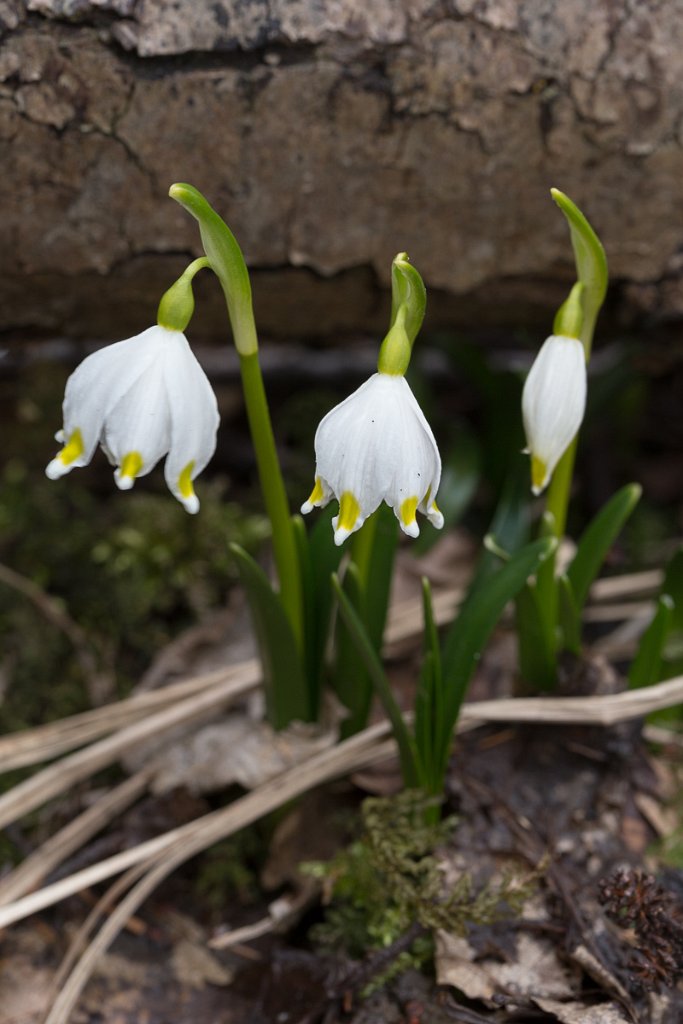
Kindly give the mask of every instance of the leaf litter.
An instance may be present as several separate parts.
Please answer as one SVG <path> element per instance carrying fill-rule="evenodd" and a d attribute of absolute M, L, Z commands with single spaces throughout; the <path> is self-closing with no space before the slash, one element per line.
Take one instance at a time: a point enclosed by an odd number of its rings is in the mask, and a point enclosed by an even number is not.
<path fill-rule="evenodd" d="M 638 722 L 610 725 L 489 725 L 460 737 L 449 777 L 448 808 L 459 819 L 451 840 L 439 854 L 445 887 L 468 873 L 475 887 L 499 880 L 512 863 L 525 872 L 543 866 L 537 892 L 520 914 L 504 916 L 492 924 L 471 926 L 463 936 L 439 930 L 436 943 L 436 983 L 410 969 L 362 1001 L 356 965 L 314 950 L 306 934 L 318 890 L 302 881 L 298 860 L 327 855 L 314 836 L 341 843 L 339 828 L 329 823 L 340 792 L 334 783 L 301 798 L 277 829 L 262 878 L 263 900 L 244 921 L 244 907 L 221 907 L 223 927 L 247 928 L 247 942 L 222 950 L 221 927 L 198 925 L 199 935 L 177 935 L 169 926 L 177 885 L 169 882 L 142 911 L 142 931 L 128 930 L 104 958 L 71 1017 L 75 1024 L 135 1024 L 139 1021 L 252 1021 L 256 1024 L 361 1024 L 392 1021 L 425 1024 L 442 1020 L 583 1024 L 672 1024 L 683 1016 L 683 996 L 674 986 L 649 993 L 633 981 L 631 937 L 609 919 L 599 901 L 600 882 L 617 870 L 653 868 L 648 846 L 672 826 L 672 813 L 663 809 L 662 796 L 671 794 L 671 772 L 646 754 Z M 0 937 L 0 1024 L 40 1024 L 50 977 L 79 908 L 73 901 Z M 206 792 L 225 784 L 225 777 L 208 773 L 207 785 L 191 783 L 212 760 L 202 752 L 204 726 L 186 737 L 197 767 L 174 774 L 165 761 L 157 784 L 171 803 L 189 790 Z M 617 694 L 619 681 L 602 661 L 568 668 L 564 684 L 565 694 Z M 118 842 L 138 813 L 134 807 L 123 814 Z M 266 924 L 250 939 L 248 929 L 255 920 Z M 201 919 L 208 912 L 198 903 L 189 915 Z M 360 974 L 372 973 L 373 953 Z M 37 934 L 45 940 L 39 950 L 33 941 Z"/>

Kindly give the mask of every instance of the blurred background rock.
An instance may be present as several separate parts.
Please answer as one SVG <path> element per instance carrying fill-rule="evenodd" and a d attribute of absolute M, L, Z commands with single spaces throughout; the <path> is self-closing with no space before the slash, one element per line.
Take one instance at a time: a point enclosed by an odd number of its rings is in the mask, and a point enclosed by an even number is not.
<path fill-rule="evenodd" d="M 165 196 L 171 182 L 187 179 L 203 191 L 231 225 L 253 270 L 258 324 L 265 335 L 310 340 L 384 328 L 389 264 L 396 251 L 407 250 L 431 290 L 427 328 L 546 325 L 574 275 L 565 222 L 549 200 L 548 187 L 557 185 L 582 207 L 606 243 L 613 281 L 606 323 L 670 322 L 683 314 L 683 0 L 170 0 L 0 0 L 0 166 L 2 177 L 0 309 L 2 327 L 11 337 L 47 334 L 106 339 L 132 334 L 149 322 L 160 292 L 199 248 L 195 224 Z M 220 290 L 208 286 L 195 331 L 225 333 Z"/>

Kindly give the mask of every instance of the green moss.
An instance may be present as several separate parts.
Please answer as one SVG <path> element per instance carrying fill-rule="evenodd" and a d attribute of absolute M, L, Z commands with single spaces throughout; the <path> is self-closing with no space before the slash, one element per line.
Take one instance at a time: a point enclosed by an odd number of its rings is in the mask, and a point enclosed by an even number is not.
<path fill-rule="evenodd" d="M 75 475 L 55 484 L 16 459 L 7 463 L 0 477 L 0 561 L 36 586 L 45 599 L 67 614 L 84 636 L 80 649 L 35 601 L 6 582 L 0 582 L 0 634 L 1 666 L 8 681 L 0 713 L 1 733 L 67 716 L 89 706 L 83 652 L 95 672 L 112 673 L 119 697 L 125 695 L 154 657 L 178 632 L 200 620 L 208 610 L 224 606 L 226 589 L 236 573 L 226 544 L 233 540 L 253 551 L 268 529 L 263 517 L 247 514 L 238 506 L 225 500 L 225 482 L 202 480 L 200 518 L 190 516 L 165 492 L 155 493 L 148 488 L 102 499 Z"/>
<path fill-rule="evenodd" d="M 455 827 L 455 819 L 449 818 L 437 824 L 426 823 L 425 811 L 432 802 L 420 791 L 406 791 L 390 799 L 367 798 L 362 807 L 363 830 L 360 838 L 329 862 L 304 865 L 306 871 L 321 879 L 330 900 L 324 922 L 314 927 L 312 938 L 322 946 L 359 959 L 370 950 L 379 950 L 391 946 L 417 922 L 428 931 L 416 938 L 408 951 L 401 953 L 373 983 L 373 988 L 409 967 L 422 967 L 432 960 L 433 949 L 430 931 L 441 928 L 462 935 L 470 924 L 489 923 L 519 909 L 530 894 L 529 880 L 522 885 L 512 873 L 496 885 L 486 886 L 475 892 L 469 875 L 462 875 L 456 884 L 447 892 L 435 850 L 449 839 Z"/>
<path fill-rule="evenodd" d="M 196 889 L 204 904 L 212 910 L 219 912 L 236 899 L 244 906 L 257 900 L 261 892 L 258 877 L 267 853 L 267 843 L 260 824 L 245 829 L 207 850 L 200 860 L 197 876 Z"/>

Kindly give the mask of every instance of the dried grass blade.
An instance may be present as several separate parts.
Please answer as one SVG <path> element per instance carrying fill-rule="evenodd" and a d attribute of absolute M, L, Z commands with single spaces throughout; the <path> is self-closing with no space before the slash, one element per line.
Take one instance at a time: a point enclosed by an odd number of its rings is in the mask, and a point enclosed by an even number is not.
<path fill-rule="evenodd" d="M 594 725 L 608 726 L 631 719 L 641 717 L 657 710 L 683 702 L 683 675 L 649 687 L 613 694 L 588 697 L 564 697 L 507 699 L 475 702 L 463 705 L 460 722 L 477 721 L 519 722 Z"/>
<path fill-rule="evenodd" d="M 0 771 L 6 771 L 46 761 L 134 723 L 152 711 L 156 711 L 214 687 L 230 681 L 240 681 L 245 692 L 257 684 L 260 678 L 260 668 L 255 658 L 232 667 L 178 682 L 158 690 L 144 693 L 52 723 L 0 738 Z"/>
<path fill-rule="evenodd" d="M 0 829 L 6 826 L 70 787 L 117 760 L 121 754 L 151 737 L 180 725 L 196 721 L 219 706 L 229 703 L 244 692 L 244 681 L 238 678 L 216 686 L 155 713 L 84 749 L 72 754 L 17 785 L 0 797 Z"/>
<path fill-rule="evenodd" d="M 0 930 L 10 925 L 141 862 L 150 862 L 178 843 L 184 842 L 208 821 L 225 813 L 237 814 L 246 801 L 254 800 L 258 808 L 262 794 L 279 793 L 280 780 L 293 776 L 295 780 L 311 777 L 313 786 L 317 783 L 317 773 L 330 762 L 332 774 L 343 774 L 384 755 L 379 741 L 384 741 L 388 752 L 393 750 L 393 740 L 386 740 L 389 730 L 388 722 L 380 722 L 339 745 L 330 749 L 263 785 L 227 808 L 170 831 L 97 863 L 0 908 Z"/>
<path fill-rule="evenodd" d="M 599 579 L 594 582 L 590 590 L 590 600 L 595 601 L 612 600 L 616 598 L 633 597 L 656 592 L 663 582 L 663 572 L 658 569 L 644 571 Z"/>
<path fill-rule="evenodd" d="M 339 775 L 357 769 L 395 752 L 395 742 L 382 740 L 384 730 L 381 723 L 301 765 L 287 772 L 225 808 L 201 819 L 191 835 L 178 841 L 151 866 L 148 872 L 123 899 L 86 950 L 65 982 L 43 1024 L 65 1024 L 98 960 L 142 903 L 169 874 L 188 859 L 315 786 Z"/>
<path fill-rule="evenodd" d="M 107 825 L 116 815 L 120 814 L 135 802 L 147 787 L 151 774 L 148 770 L 142 770 L 98 799 L 95 803 L 45 842 L 8 875 L 0 880 L 0 906 L 18 899 L 33 889 L 61 863 Z"/>

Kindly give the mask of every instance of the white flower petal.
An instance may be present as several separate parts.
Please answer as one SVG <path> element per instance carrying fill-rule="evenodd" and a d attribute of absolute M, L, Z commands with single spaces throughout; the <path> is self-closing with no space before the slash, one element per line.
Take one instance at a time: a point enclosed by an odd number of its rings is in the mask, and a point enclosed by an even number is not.
<path fill-rule="evenodd" d="M 100 439 L 107 415 L 134 383 L 142 376 L 157 357 L 159 346 L 167 332 L 164 328 L 155 326 L 134 337 L 111 345 L 88 356 L 77 368 L 67 381 L 63 406 L 64 427 L 58 438 L 66 448 L 53 459 L 46 469 L 47 475 L 53 479 L 89 463 Z"/>
<path fill-rule="evenodd" d="M 537 495 L 545 488 L 557 464 L 577 433 L 584 416 L 587 389 L 585 355 L 583 345 L 578 339 L 552 335 L 545 341 L 534 362 L 524 385 L 522 401 L 523 419 L 528 446 L 532 459 L 532 489 Z"/>
<path fill-rule="evenodd" d="M 168 450 L 171 440 L 171 414 L 162 375 L 158 372 L 145 374 L 135 382 L 109 413 L 103 429 L 102 446 L 111 461 L 118 467 L 115 473 L 116 485 L 123 490 L 131 489 L 136 477 L 147 475 Z"/>
<path fill-rule="evenodd" d="M 137 476 L 147 474 L 163 456 L 167 455 L 165 474 L 169 488 L 189 512 L 197 512 L 199 505 L 191 483 L 206 465 L 215 449 L 218 414 L 215 396 L 206 377 L 192 353 L 183 333 L 156 325 L 136 337 L 111 346 L 86 359 L 68 381 L 64 404 L 64 448 L 46 469 L 48 476 L 55 478 L 89 461 L 98 440 L 112 464 L 116 465 L 115 480 L 119 489 L 130 490 Z"/>
<path fill-rule="evenodd" d="M 176 336 L 169 345 L 163 367 L 164 379 L 170 411 L 171 427 L 170 449 L 165 464 L 165 479 L 170 490 L 190 513 L 199 511 L 199 503 L 191 483 L 206 466 L 215 451 L 219 418 L 216 397 L 205 374 L 192 352 L 183 334 L 175 332 Z"/>
<path fill-rule="evenodd" d="M 323 418 L 316 434 L 316 483 L 312 494 L 302 507 L 302 513 L 324 504 L 334 495 L 340 501 L 340 513 L 333 521 L 336 543 L 340 544 L 350 533 L 355 532 L 383 500 L 394 509 L 402 529 L 410 536 L 417 536 L 419 532 L 415 514 L 418 509 L 427 513 L 436 526 L 444 522 L 439 512 L 431 510 L 440 479 L 440 459 L 434 437 L 405 379 L 400 376 L 377 373 Z"/>

